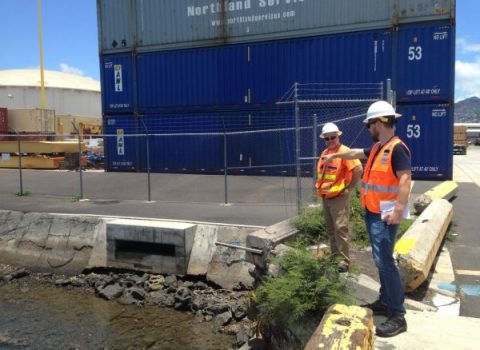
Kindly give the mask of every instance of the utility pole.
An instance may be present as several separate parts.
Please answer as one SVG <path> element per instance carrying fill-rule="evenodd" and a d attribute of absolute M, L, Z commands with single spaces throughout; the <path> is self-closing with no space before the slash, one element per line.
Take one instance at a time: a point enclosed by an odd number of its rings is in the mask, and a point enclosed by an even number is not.
<path fill-rule="evenodd" d="M 43 50 L 42 27 L 41 4 L 41 0 L 37 0 L 38 25 L 39 46 L 40 58 L 40 79 L 41 83 L 40 90 L 40 106 L 42 110 L 42 115 L 43 117 L 43 112 L 46 108 L 46 101 L 45 90 L 44 75 L 43 54 Z"/>

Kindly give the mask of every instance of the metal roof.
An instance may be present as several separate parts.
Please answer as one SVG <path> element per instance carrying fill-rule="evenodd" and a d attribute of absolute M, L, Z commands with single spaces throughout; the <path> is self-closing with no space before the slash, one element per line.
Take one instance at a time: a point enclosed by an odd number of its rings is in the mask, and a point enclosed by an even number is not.
<path fill-rule="evenodd" d="M 44 70 L 44 80 L 46 88 L 56 88 L 82 90 L 95 91 L 100 92 L 100 82 L 92 78 L 56 71 Z M 14 70 L 6 70 L 0 71 L 0 86 L 15 86 L 38 87 L 40 86 L 40 74 L 39 69 L 16 69 Z"/>

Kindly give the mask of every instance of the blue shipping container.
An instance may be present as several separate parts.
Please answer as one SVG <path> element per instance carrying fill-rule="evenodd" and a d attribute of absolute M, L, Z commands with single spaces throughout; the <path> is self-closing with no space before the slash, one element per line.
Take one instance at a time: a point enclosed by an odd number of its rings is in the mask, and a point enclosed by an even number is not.
<path fill-rule="evenodd" d="M 101 61 L 102 71 L 102 96 L 103 110 L 104 114 L 125 113 L 133 112 L 134 106 L 134 82 L 133 71 L 135 66 L 132 54 L 120 54 L 122 55 L 104 56 Z"/>
<path fill-rule="evenodd" d="M 426 102 L 430 103 L 447 102 L 453 101 L 454 82 L 455 44 L 455 34 L 454 27 L 447 25 L 418 25 L 414 26 L 401 27 L 396 36 L 398 40 L 398 49 L 394 56 L 397 61 L 397 68 L 394 72 L 396 79 L 394 79 L 394 88 L 397 94 L 397 102 L 404 103 Z"/>
<path fill-rule="evenodd" d="M 430 179 L 447 180 L 452 178 L 453 156 L 453 109 L 450 105 L 434 104 L 428 104 L 424 105 L 412 105 L 398 106 L 396 110 L 403 115 L 398 120 L 397 130 L 396 134 L 405 142 L 410 149 L 412 154 L 412 171 L 414 179 Z"/>

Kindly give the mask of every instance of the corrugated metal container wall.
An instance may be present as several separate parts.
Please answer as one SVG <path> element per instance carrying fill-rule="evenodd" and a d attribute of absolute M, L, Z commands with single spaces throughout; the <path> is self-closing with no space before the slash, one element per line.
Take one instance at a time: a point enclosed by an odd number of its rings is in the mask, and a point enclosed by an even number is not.
<path fill-rule="evenodd" d="M 397 134 L 407 145 L 410 149 L 412 154 L 412 172 L 415 179 L 451 179 L 452 175 L 453 157 L 453 108 L 448 105 L 436 104 L 426 104 L 424 105 L 406 105 L 398 106 L 396 110 L 404 116 L 398 119 Z"/>
<path fill-rule="evenodd" d="M 110 49 L 117 51 L 131 51 L 135 44 L 135 33 L 136 27 L 134 23 L 136 18 L 135 11 L 135 2 L 132 0 L 97 0 L 97 19 L 99 26 L 99 38 L 100 52 Z"/>
<path fill-rule="evenodd" d="M 240 0 L 226 1 L 198 0 L 194 2 L 187 0 L 164 1 L 152 0 L 97 0 L 98 17 L 100 32 L 100 53 L 127 51 L 134 47 L 139 50 L 154 50 L 217 45 L 226 43 L 260 41 L 286 38 L 384 28 L 388 28 L 396 24 L 420 21 L 450 19 L 454 14 L 455 0 L 399 0 L 395 1 L 375 0 Z"/>
<path fill-rule="evenodd" d="M 391 75 L 391 36 L 389 32 L 380 31 L 379 31 L 258 43 L 174 51 L 165 51 L 137 55 L 139 109 L 140 113 L 168 113 L 173 111 L 208 110 L 215 108 L 232 109 L 267 108 L 271 108 L 291 87 L 295 82 L 350 83 L 379 83 Z M 107 74 L 104 89 L 108 107 L 112 105 L 110 96 L 115 96 L 113 78 Z M 132 74 L 124 69 L 124 77 Z M 357 60 L 352 64 L 352 56 Z"/>
<path fill-rule="evenodd" d="M 390 74 L 391 52 L 390 33 L 382 31 L 365 32 L 327 36 L 252 44 L 250 50 L 250 70 L 251 82 L 249 86 L 251 93 L 251 103 L 258 104 L 272 104 L 279 100 L 292 86 L 295 82 L 304 83 L 377 83 L 385 80 Z"/>
<path fill-rule="evenodd" d="M 220 47 L 142 54 L 137 57 L 138 71 L 139 109 L 143 112 L 156 113 L 167 111 L 169 107 L 174 107 L 174 110 L 182 109 L 186 106 L 191 106 L 194 110 L 201 106 L 205 106 L 226 105 L 242 105 L 247 94 L 248 78 L 247 48 L 243 46 L 224 46 Z"/>
<path fill-rule="evenodd" d="M 133 171 L 141 169 L 142 159 L 145 159 L 145 154 L 138 154 L 138 145 L 140 138 L 128 136 L 144 132 L 139 129 L 138 121 L 131 115 L 126 114 L 115 116 L 104 116 L 104 134 L 109 136 L 104 136 L 105 169 L 111 171 Z"/>
<path fill-rule="evenodd" d="M 455 59 L 454 50 L 455 34 L 452 26 L 438 25 L 418 25 L 414 26 L 401 27 L 398 32 L 398 52 L 393 54 L 397 60 L 396 79 L 394 79 L 394 88 L 397 94 L 397 102 L 403 103 L 422 102 L 447 102 L 453 100 L 454 78 L 454 65 Z"/>
<path fill-rule="evenodd" d="M 7 108 L 0 108 L 0 134 L 7 134 L 8 132 L 8 112 Z"/>
<path fill-rule="evenodd" d="M 134 88 L 133 84 L 134 80 L 134 69 L 133 54 L 120 54 L 122 55 L 108 56 L 104 56 L 101 63 L 102 75 L 102 90 L 103 108 L 105 114 L 122 113 L 128 113 L 133 111 L 134 107 Z"/>

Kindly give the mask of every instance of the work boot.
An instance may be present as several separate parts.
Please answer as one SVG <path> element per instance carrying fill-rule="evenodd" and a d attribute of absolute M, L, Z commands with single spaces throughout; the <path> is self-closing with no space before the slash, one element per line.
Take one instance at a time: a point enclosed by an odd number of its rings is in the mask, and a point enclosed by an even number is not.
<path fill-rule="evenodd" d="M 348 272 L 349 268 L 349 264 L 345 261 L 341 261 L 337 266 L 337 270 L 339 273 L 343 273 Z"/>
<path fill-rule="evenodd" d="M 368 304 L 363 304 L 359 306 L 367 308 L 372 309 L 373 315 L 378 315 L 387 316 L 388 314 L 388 310 L 386 304 L 379 300 L 376 300 L 375 302 Z"/>
<path fill-rule="evenodd" d="M 380 337 L 392 337 L 401 333 L 407 331 L 407 324 L 405 319 L 403 315 L 398 316 L 391 316 L 384 322 L 377 327 L 376 328 L 376 335 Z"/>

